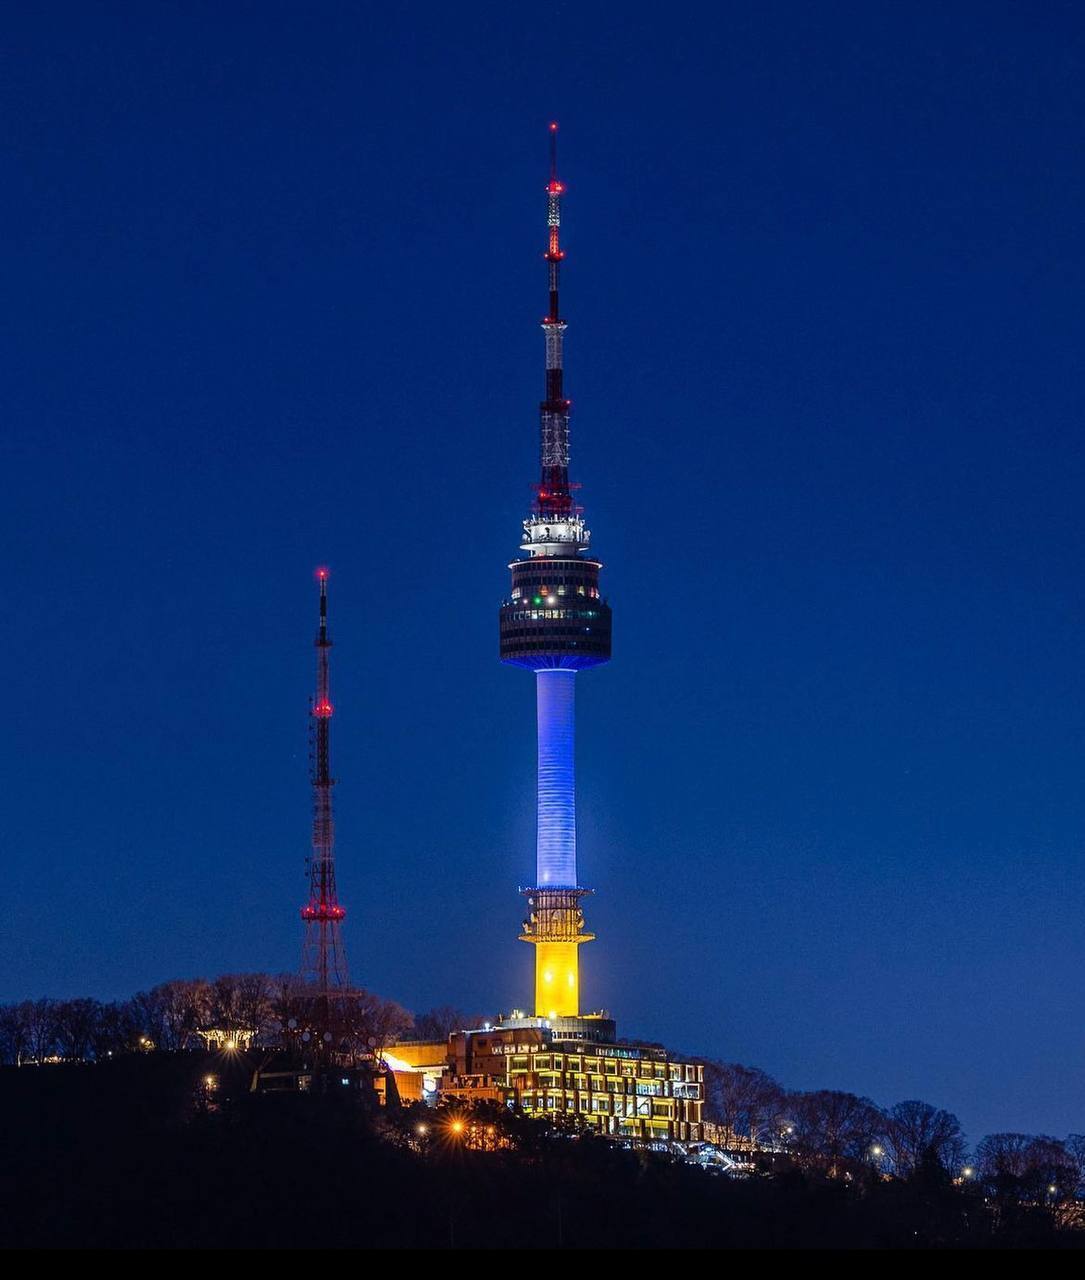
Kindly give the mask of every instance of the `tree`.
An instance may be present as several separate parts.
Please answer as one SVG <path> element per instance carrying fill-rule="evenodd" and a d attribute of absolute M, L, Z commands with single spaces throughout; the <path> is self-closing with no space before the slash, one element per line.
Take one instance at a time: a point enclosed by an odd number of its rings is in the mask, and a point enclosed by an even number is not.
<path fill-rule="evenodd" d="M 198 980 L 174 980 L 160 984 L 147 992 L 138 994 L 132 1001 L 140 1019 L 142 1032 L 155 1047 L 168 1051 L 174 1051 L 184 1048 L 191 1035 L 206 1019 L 210 997 L 210 987 L 206 981 Z"/>
<path fill-rule="evenodd" d="M 134 1001 L 104 1003 L 100 1008 L 92 1036 L 92 1052 L 96 1061 L 101 1061 L 109 1057 L 133 1050 L 137 1045 L 142 1028 L 141 1020 Z"/>
<path fill-rule="evenodd" d="M 26 1054 L 33 1062 L 42 1063 L 55 1053 L 57 1036 L 56 1008 L 58 1003 L 46 997 L 35 1001 L 25 1001 L 19 1006 L 26 1030 Z"/>
<path fill-rule="evenodd" d="M 884 1138 L 893 1170 L 899 1177 L 911 1177 L 922 1167 L 938 1167 L 948 1174 L 956 1175 L 963 1165 L 966 1147 L 960 1124 L 956 1116 L 918 1100 L 909 1100 L 897 1104 L 890 1110 Z"/>
<path fill-rule="evenodd" d="M 1044 1135 L 1037 1136 L 1015 1133 L 1000 1133 L 986 1136 L 977 1147 L 977 1166 L 979 1175 L 991 1194 L 1004 1203 L 1012 1201 L 1033 1204 L 1065 1199 L 1074 1194 L 1080 1181 L 1080 1168 L 1077 1151 L 1057 1139 Z"/>
<path fill-rule="evenodd" d="M 262 973 L 241 974 L 237 980 L 237 996 L 241 1025 L 258 1033 L 264 1029 L 273 1018 L 273 980 L 269 975 Z"/>
<path fill-rule="evenodd" d="M 794 1149 L 801 1159 L 826 1168 L 831 1177 L 839 1175 L 843 1162 L 868 1162 L 873 1148 L 884 1141 L 887 1122 L 886 1114 L 870 1100 L 846 1092 L 822 1090 L 791 1095 L 789 1111 L 792 1119 Z"/>
<path fill-rule="evenodd" d="M 738 1136 L 746 1136 L 756 1143 L 776 1134 L 785 1095 L 781 1086 L 764 1071 L 733 1063 L 709 1062 L 704 1063 L 706 1116 Z"/>
<path fill-rule="evenodd" d="M 993 1194 L 1000 1198 L 1018 1197 L 1027 1168 L 1026 1151 L 1032 1139 L 1027 1135 L 1016 1133 L 996 1133 L 985 1137 L 978 1145 L 976 1151 L 977 1175 Z"/>
<path fill-rule="evenodd" d="M 410 1039 L 422 1042 L 438 1042 L 446 1040 L 452 1032 L 478 1026 L 483 1022 L 481 1018 L 467 1015 L 455 1007 L 449 1006 L 439 1006 L 413 1016 L 413 1026 L 408 1031 Z"/>
<path fill-rule="evenodd" d="M 1064 1145 L 1076 1168 L 1077 1180 L 1076 1193 L 1081 1194 L 1085 1189 L 1085 1134 L 1071 1134 L 1066 1139 Z"/>
<path fill-rule="evenodd" d="M 382 1056 L 385 1047 L 405 1033 L 412 1024 L 412 1015 L 396 1002 L 386 1000 L 360 988 L 357 993 L 359 1027 L 359 1037 L 378 1059 Z"/>
<path fill-rule="evenodd" d="M 247 1002 L 243 993 L 243 978 L 239 975 L 226 974 L 214 979 L 209 985 L 200 1012 L 199 1024 L 202 1028 L 223 1031 L 232 1039 L 242 1029 L 257 1029 L 246 1024 L 244 1008 Z"/>
<path fill-rule="evenodd" d="M 20 1004 L 0 1005 L 0 1060 L 5 1065 L 20 1066 L 28 1054 L 28 1030 L 24 1006 Z"/>
<path fill-rule="evenodd" d="M 58 1003 L 55 1008 L 55 1022 L 57 1045 L 60 1055 L 67 1059 L 81 1061 L 91 1056 L 95 1038 L 95 1032 L 102 1007 L 99 1001 L 89 998 L 78 998 Z"/>
<path fill-rule="evenodd" d="M 1079 1177 L 1077 1160 L 1062 1141 L 1045 1135 L 1033 1137 L 1024 1152 L 1026 1164 L 1025 1185 L 1026 1193 L 1031 1201 L 1063 1201 L 1073 1196 L 1077 1188 Z"/>

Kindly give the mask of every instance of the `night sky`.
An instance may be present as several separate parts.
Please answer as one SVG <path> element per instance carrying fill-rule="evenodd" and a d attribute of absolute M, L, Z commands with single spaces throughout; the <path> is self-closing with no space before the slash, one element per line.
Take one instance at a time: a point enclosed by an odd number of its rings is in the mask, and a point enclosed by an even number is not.
<path fill-rule="evenodd" d="M 532 954 L 516 937 L 534 857 L 533 679 L 497 662 L 497 612 L 532 491 L 543 360 L 546 122 L 560 119 L 573 464 L 614 612 L 614 662 L 579 679 L 580 869 L 596 941 L 582 953 L 587 1005 L 611 1009 L 622 1033 L 762 1066 L 788 1086 L 849 1088 L 885 1104 L 916 1096 L 957 1111 L 973 1141 L 994 1128 L 1060 1133 L 1085 1128 L 1085 970 L 1082 365 L 1085 276 L 1085 14 L 1076 3 L 968 3 L 405 5 L 262 3 L 46 4 L 8 9 L 0 84 L 4 147 L 2 513 L 6 573 L 0 997 L 128 994 L 167 978 L 298 966 L 308 838 L 307 698 L 312 685 L 317 563 L 330 565 L 339 869 L 353 979 L 416 1010 L 444 1002 L 487 1015 L 530 1001 Z"/>

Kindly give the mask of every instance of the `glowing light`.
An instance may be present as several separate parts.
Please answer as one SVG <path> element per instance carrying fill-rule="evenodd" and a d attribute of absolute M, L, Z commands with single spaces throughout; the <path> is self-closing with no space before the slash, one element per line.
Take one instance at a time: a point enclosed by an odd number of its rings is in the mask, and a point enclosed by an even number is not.
<path fill-rule="evenodd" d="M 459 1119 L 456 1119 L 451 1122 L 450 1127 L 453 1134 L 458 1135 L 463 1133 L 465 1126 L 463 1121 Z"/>
<path fill-rule="evenodd" d="M 536 986 L 535 1007 L 537 1016 L 560 1017 L 576 1017 L 579 1012 L 578 970 L 578 945 L 574 942 L 541 942 L 536 943 Z"/>
<path fill-rule="evenodd" d="M 874 1145 L 871 1149 L 871 1155 L 875 1157 L 881 1157 L 884 1153 L 882 1147 L 878 1145 Z"/>
<path fill-rule="evenodd" d="M 315 574 L 316 578 L 320 581 L 326 581 L 329 576 L 329 570 L 325 567 L 320 567 L 316 569 Z"/>
<path fill-rule="evenodd" d="M 217 1085 L 217 1078 L 213 1075 L 207 1075 L 204 1079 L 205 1087 L 209 1090 L 215 1089 Z"/>
<path fill-rule="evenodd" d="M 971 1178 L 974 1173 L 974 1169 L 971 1167 L 964 1167 L 962 1170 L 962 1177 L 967 1178 Z"/>
<path fill-rule="evenodd" d="M 428 1127 L 424 1124 L 419 1124 L 416 1128 L 416 1133 L 420 1136 L 425 1136 L 428 1132 Z"/>

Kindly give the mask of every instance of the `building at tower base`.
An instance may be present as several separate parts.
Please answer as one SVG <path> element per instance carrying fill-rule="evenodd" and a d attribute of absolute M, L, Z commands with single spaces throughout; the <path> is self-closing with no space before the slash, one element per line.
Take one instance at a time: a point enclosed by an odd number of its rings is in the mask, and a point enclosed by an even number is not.
<path fill-rule="evenodd" d="M 396 1044 L 385 1053 L 403 1100 L 493 1102 L 522 1110 L 528 1116 L 555 1120 L 577 1116 L 603 1137 L 643 1143 L 700 1143 L 705 1137 L 702 1115 L 704 1097 L 703 1066 L 681 1060 L 658 1044 L 617 1042 L 615 1023 L 604 1015 L 547 1019 L 515 1015 L 483 1028 L 452 1032 L 447 1042 Z"/>

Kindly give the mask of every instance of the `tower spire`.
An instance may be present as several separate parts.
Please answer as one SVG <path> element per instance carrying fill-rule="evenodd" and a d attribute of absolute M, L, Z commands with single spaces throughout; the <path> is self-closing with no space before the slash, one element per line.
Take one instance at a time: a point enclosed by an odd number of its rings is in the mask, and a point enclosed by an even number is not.
<path fill-rule="evenodd" d="M 333 709 L 330 699 L 330 640 L 328 632 L 328 570 L 320 567 L 316 572 L 319 588 L 319 615 L 316 642 L 316 690 L 310 704 L 311 778 L 313 793 L 313 825 L 309 872 L 310 885 L 309 902 L 300 910 L 305 926 L 302 976 L 316 987 L 316 994 L 326 1001 L 329 994 L 347 988 L 348 978 L 340 925 L 346 910 L 338 903 L 335 876 L 332 788 L 334 784 L 330 764 L 330 725 Z"/>
<path fill-rule="evenodd" d="M 560 266 L 565 255 L 560 245 L 561 199 L 565 189 L 557 175 L 557 123 L 549 125 L 550 149 L 550 178 L 547 188 L 548 245 L 544 257 L 548 266 L 549 305 L 547 315 L 542 324 L 545 336 L 546 367 L 545 376 L 545 397 L 540 406 L 540 474 L 536 510 L 542 516 L 559 518 L 573 515 L 573 503 L 568 473 L 570 401 L 565 397 L 563 385 L 563 341 L 566 324 L 560 313 Z"/>

